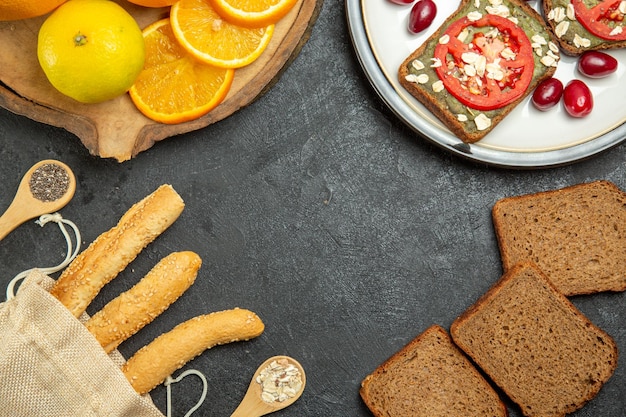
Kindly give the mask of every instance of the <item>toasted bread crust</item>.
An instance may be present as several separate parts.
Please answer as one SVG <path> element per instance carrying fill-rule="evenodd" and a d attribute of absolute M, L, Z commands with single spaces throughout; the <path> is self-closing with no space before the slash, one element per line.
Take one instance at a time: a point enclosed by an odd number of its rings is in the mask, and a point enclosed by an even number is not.
<path fill-rule="evenodd" d="M 504 271 L 520 262 L 531 261 L 538 265 L 560 291 L 566 295 L 588 294 L 606 291 L 626 291 L 626 247 L 621 229 L 626 222 L 626 194 L 610 181 L 603 180 L 579 184 L 560 189 L 504 198 L 496 202 L 492 209 L 492 217 Z"/>
<path fill-rule="evenodd" d="M 195 317 L 178 325 L 171 330 L 160 335 L 149 344 L 137 351 L 122 367 L 122 371 L 135 390 L 141 394 L 147 393 L 166 379 L 170 375 L 189 361 L 199 355 L 204 351 L 215 346 L 240 341 L 246 341 L 259 336 L 263 333 L 265 326 L 262 320 L 252 311 L 241 308 L 234 308 Z"/>
<path fill-rule="evenodd" d="M 573 21 L 567 14 L 558 18 L 555 17 L 555 10 L 561 9 L 566 10 L 568 5 L 571 4 L 571 0 L 543 0 L 542 5 L 546 23 L 555 36 L 557 42 L 564 53 L 571 56 L 577 56 L 589 50 L 604 50 L 617 49 L 626 47 L 626 40 L 620 41 L 613 41 L 600 38 L 593 35 L 586 30 L 574 17 Z M 574 33 L 582 33 L 582 38 L 589 40 L 590 46 L 583 46 L 574 42 Z M 560 34 L 556 27 L 562 22 L 567 22 L 569 27 L 565 34 Z"/>
<path fill-rule="evenodd" d="M 196 253 L 189 251 L 171 253 L 156 264 L 153 269 L 132 288 L 118 296 L 88 319 L 85 323 L 86 328 L 92 333 L 107 353 L 117 348 L 120 344 L 152 321 L 162 313 L 188 289 L 194 282 L 202 262 L 200 257 Z"/>
<path fill-rule="evenodd" d="M 411 66 L 414 60 L 419 60 L 426 66 L 430 65 L 432 56 L 428 52 L 439 40 L 451 23 L 466 15 L 469 10 L 474 10 L 473 5 L 476 3 L 472 0 L 463 0 L 457 10 L 417 49 L 406 58 L 398 69 L 398 81 L 406 90 L 438 118 L 439 118 L 450 131 L 465 143 L 474 143 L 480 140 L 492 130 L 519 104 L 531 93 L 540 82 L 552 76 L 556 70 L 556 66 L 544 66 L 540 63 L 538 68 L 544 68 L 538 75 L 536 70 L 535 75 L 525 93 L 512 103 L 498 109 L 487 111 L 470 110 L 470 114 L 476 115 L 483 112 L 491 121 L 491 126 L 482 130 L 477 130 L 472 115 L 467 122 L 459 121 L 457 112 L 451 109 L 448 104 L 448 100 L 456 102 L 458 107 L 468 108 L 461 104 L 445 90 L 435 94 L 432 87 L 432 81 L 422 84 L 406 80 L 411 71 Z M 556 41 L 540 15 L 524 1 L 514 0 L 505 0 L 515 14 L 526 16 L 541 27 L 544 38 L 556 45 Z M 539 55 L 534 54 L 536 66 L 540 59 Z M 432 71 L 430 79 L 438 79 L 437 75 Z M 535 34 L 527 33 L 529 40 Z M 482 5 L 480 10 L 485 9 Z M 484 0 L 481 2 L 487 4 Z"/>
<path fill-rule="evenodd" d="M 494 390 L 468 359 L 453 343 L 449 335 L 441 326 L 432 325 L 388 359 L 362 381 L 360 391 L 361 397 L 375 417 L 404 417 L 409 416 L 447 417 L 479 415 L 493 417 L 506 417 L 509 413 Z"/>
<path fill-rule="evenodd" d="M 580 408 L 595 396 L 617 368 L 618 351 L 614 340 L 605 332 L 596 326 L 585 316 L 553 285 L 545 274 L 532 263 L 521 263 L 510 269 L 490 290 L 453 322 L 450 333 L 455 343 L 472 358 L 483 371 L 519 406 L 526 417 L 547 416 L 562 417 Z"/>
<path fill-rule="evenodd" d="M 62 273 L 50 292 L 77 317 L 81 315 L 103 287 L 120 273 L 140 252 L 144 248 L 169 227 L 177 219 L 184 209 L 184 201 L 170 184 L 163 184 L 149 195 L 129 208 L 120 219 L 117 225 L 100 235 L 82 252 L 70 264 Z"/>

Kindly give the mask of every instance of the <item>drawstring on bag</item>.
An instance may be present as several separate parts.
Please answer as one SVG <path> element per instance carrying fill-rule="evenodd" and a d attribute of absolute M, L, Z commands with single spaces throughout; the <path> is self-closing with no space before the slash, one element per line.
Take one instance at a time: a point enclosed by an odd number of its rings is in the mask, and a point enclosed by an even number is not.
<path fill-rule="evenodd" d="M 72 221 L 65 219 L 58 213 L 52 214 L 44 214 L 35 222 L 42 227 L 51 222 L 57 223 L 66 240 L 67 246 L 67 253 L 63 262 L 56 266 L 45 268 L 33 268 L 22 272 L 14 277 L 8 284 L 6 292 L 6 299 L 9 300 L 15 297 L 15 288 L 18 282 L 25 278 L 29 273 L 35 269 L 39 270 L 45 274 L 49 274 L 57 272 L 66 267 L 77 255 L 80 249 L 81 236 L 78 227 Z M 76 244 L 74 247 L 71 237 L 65 225 L 72 227 Z"/>
<path fill-rule="evenodd" d="M 201 396 L 199 400 L 194 407 L 191 408 L 184 417 L 188 417 L 192 415 L 203 403 L 206 397 L 208 388 L 208 384 L 205 376 L 200 372 L 192 369 L 182 372 L 177 378 L 173 378 L 169 375 L 164 383 L 166 387 L 167 397 L 167 417 L 171 417 L 172 406 L 171 403 L 171 384 L 179 382 L 187 376 L 192 374 L 198 376 L 201 380 L 203 384 L 203 391 Z"/>
<path fill-rule="evenodd" d="M 78 254 L 81 244 L 81 234 L 76 224 L 69 220 L 65 219 L 59 213 L 45 214 L 41 216 L 34 222 L 42 227 L 51 222 L 56 222 L 65 238 L 67 246 L 67 251 L 65 259 L 58 265 L 52 267 L 42 268 L 34 268 L 21 272 L 12 279 L 7 286 L 6 295 L 6 299 L 10 300 L 14 298 L 16 294 L 16 287 L 18 283 L 29 275 L 35 269 L 47 275 L 58 272 L 70 264 Z M 168 377 L 164 383 L 167 393 L 167 417 L 171 417 L 172 406 L 171 402 L 171 385 L 180 381 L 186 377 L 193 374 L 199 377 L 203 384 L 203 390 L 200 398 L 196 405 L 188 411 L 185 417 L 190 417 L 204 402 L 206 398 L 208 389 L 208 383 L 205 376 L 199 371 L 192 369 L 182 373 L 176 378 Z M 66 225 L 73 229 L 75 245 L 69 232 Z"/>

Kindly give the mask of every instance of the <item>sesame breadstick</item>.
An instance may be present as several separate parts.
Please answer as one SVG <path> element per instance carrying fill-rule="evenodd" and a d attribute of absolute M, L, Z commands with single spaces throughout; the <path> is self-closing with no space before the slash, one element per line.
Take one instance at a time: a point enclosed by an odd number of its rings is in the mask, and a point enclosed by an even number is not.
<path fill-rule="evenodd" d="M 256 314 L 248 310 L 235 308 L 196 317 L 180 324 L 170 331 L 161 335 L 135 353 L 122 367 L 122 371 L 135 390 L 140 394 L 145 394 L 162 382 L 170 375 L 189 361 L 208 349 L 214 346 L 237 341 L 244 341 L 258 336 L 264 331 L 264 324 Z"/>
<path fill-rule="evenodd" d="M 173 253 L 162 259 L 145 277 L 129 290 L 121 294 L 110 302 L 106 306 L 91 317 L 85 324 L 107 353 L 115 349 L 123 342 L 153 320 L 164 311 L 186 291 L 194 282 L 202 262 L 199 256 L 193 252 L 186 251 Z"/>
<path fill-rule="evenodd" d="M 103 287 L 114 278 L 150 243 L 174 222 L 178 218 L 184 207 L 183 200 L 170 185 L 162 185 L 151 194 L 132 206 L 121 218 L 116 226 L 100 235 L 90 246 L 77 256 L 61 275 L 50 292 L 66 306 L 74 316 L 79 317 Z"/>

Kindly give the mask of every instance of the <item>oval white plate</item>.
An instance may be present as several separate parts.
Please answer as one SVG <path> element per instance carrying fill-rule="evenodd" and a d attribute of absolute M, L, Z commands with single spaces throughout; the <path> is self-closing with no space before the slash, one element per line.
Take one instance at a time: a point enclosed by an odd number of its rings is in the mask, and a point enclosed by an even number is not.
<path fill-rule="evenodd" d="M 584 118 L 571 118 L 560 105 L 544 113 L 535 109 L 528 98 L 518 106 L 482 140 L 472 145 L 465 144 L 457 138 L 435 117 L 401 87 L 397 79 L 397 70 L 406 57 L 428 38 L 459 5 L 459 0 L 436 1 L 438 12 L 435 20 L 430 28 L 416 36 L 407 31 L 407 21 L 411 6 L 396 5 L 387 0 L 346 0 L 347 18 L 351 37 L 359 60 L 369 80 L 377 92 L 390 108 L 408 125 L 423 136 L 446 149 L 463 157 L 497 166 L 516 168 L 535 168 L 566 164 L 589 157 L 622 142 L 626 137 L 626 68 L 620 64 L 617 72 L 603 79 L 587 79 L 576 71 L 577 59 L 563 54 L 555 75 L 564 84 L 575 78 L 583 80 L 590 88 L 594 96 L 594 108 L 591 114 Z M 626 49 L 607 52 L 626 64 Z"/>

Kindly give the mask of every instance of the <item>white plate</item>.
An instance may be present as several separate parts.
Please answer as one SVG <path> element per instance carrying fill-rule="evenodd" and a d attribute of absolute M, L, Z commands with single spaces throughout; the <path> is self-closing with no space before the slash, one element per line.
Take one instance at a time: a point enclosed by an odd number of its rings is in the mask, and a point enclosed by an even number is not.
<path fill-rule="evenodd" d="M 563 54 L 555 75 L 564 84 L 575 78 L 583 80 L 590 88 L 594 97 L 594 108 L 591 114 L 583 118 L 571 118 L 560 105 L 544 113 L 535 109 L 528 98 L 518 106 L 482 140 L 472 145 L 464 144 L 457 138 L 434 116 L 400 86 L 396 74 L 403 60 L 428 38 L 459 5 L 459 0 L 436 0 L 438 11 L 434 22 L 427 30 L 416 36 L 407 31 L 407 21 L 411 6 L 396 5 L 387 0 L 346 0 L 347 19 L 351 36 L 358 58 L 369 80 L 386 104 L 407 124 L 426 138 L 456 154 L 474 160 L 498 166 L 517 168 L 545 167 L 565 164 L 589 157 L 622 142 L 626 137 L 626 67 L 619 64 L 617 72 L 603 79 L 588 79 L 576 72 L 577 59 Z M 608 52 L 622 63 L 626 63 L 626 49 Z"/>

